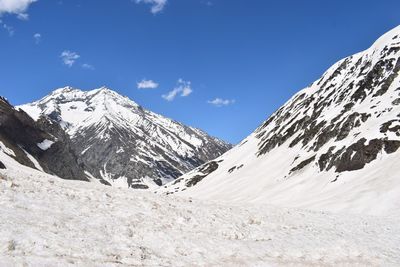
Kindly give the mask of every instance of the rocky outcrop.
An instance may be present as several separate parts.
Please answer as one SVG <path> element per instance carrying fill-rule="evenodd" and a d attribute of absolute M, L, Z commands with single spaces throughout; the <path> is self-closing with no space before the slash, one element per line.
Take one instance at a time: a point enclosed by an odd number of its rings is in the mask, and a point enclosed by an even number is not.
<path fill-rule="evenodd" d="M 0 141 L 13 152 L 11 156 L 17 161 L 22 164 L 32 168 L 42 169 L 46 172 L 53 174 L 65 179 L 89 181 L 84 172 L 82 166 L 73 151 L 68 137 L 59 126 L 48 121 L 44 117 L 36 122 L 28 115 L 24 111 L 15 109 L 10 103 L 3 98 L 0 98 Z M 30 157 L 37 161 L 40 166 L 38 166 Z"/>
<path fill-rule="evenodd" d="M 290 170 L 290 174 L 291 173 L 298 171 L 302 169 L 309 164 L 315 160 L 315 155 L 313 156 L 312 157 L 301 162 L 296 166 Z"/>
<path fill-rule="evenodd" d="M 205 178 L 211 174 L 218 169 L 219 165 L 222 161 L 220 160 L 218 161 L 211 161 L 199 167 L 195 170 L 196 174 L 190 175 L 190 179 L 185 179 L 185 177 L 181 177 L 177 179 L 173 182 L 170 184 L 173 186 L 181 183 L 184 182 L 186 188 L 189 188 L 194 186 L 200 182 Z M 175 192 L 169 192 L 166 194 L 172 194 L 179 191 L 177 190 L 173 191 Z M 165 189 L 168 186 L 164 186 Z"/>
<path fill-rule="evenodd" d="M 377 158 L 378 154 L 383 153 L 391 154 L 397 151 L 400 146 L 400 140 L 391 140 L 373 139 L 368 142 L 364 137 L 355 143 L 346 148 L 344 147 L 336 153 L 332 153 L 331 149 L 326 153 L 320 156 L 319 160 L 319 164 L 320 170 L 329 170 L 333 167 L 335 167 L 336 172 L 352 171 L 362 169 L 367 164 L 371 162 Z"/>
<path fill-rule="evenodd" d="M 219 166 L 217 162 L 212 161 L 204 165 L 200 168 L 200 172 L 204 174 L 200 175 L 197 175 L 191 179 L 192 180 L 186 182 L 186 186 L 189 187 L 195 186 L 196 184 L 213 172 L 218 169 L 218 165 Z"/>

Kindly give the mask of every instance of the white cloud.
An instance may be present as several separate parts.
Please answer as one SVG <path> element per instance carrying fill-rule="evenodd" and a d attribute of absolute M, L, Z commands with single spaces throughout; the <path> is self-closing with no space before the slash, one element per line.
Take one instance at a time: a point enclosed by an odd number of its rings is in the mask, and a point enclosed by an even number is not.
<path fill-rule="evenodd" d="M 21 20 L 25 21 L 29 20 L 29 15 L 26 13 L 21 13 L 17 15 L 17 18 Z"/>
<path fill-rule="evenodd" d="M 13 36 L 15 32 L 13 27 L 8 25 L 9 24 L 5 24 L 1 19 L 0 21 L 0 27 L 3 27 L 9 34 L 9 36 Z"/>
<path fill-rule="evenodd" d="M 76 60 L 80 58 L 80 54 L 79 56 L 76 52 L 72 52 L 68 50 L 66 50 L 61 53 L 61 56 L 60 56 L 64 64 L 68 66 L 68 67 L 72 67 L 72 66 L 76 61 Z"/>
<path fill-rule="evenodd" d="M 37 1 L 38 0 L 0 0 L 0 15 L 5 14 L 3 13 L 17 14 L 19 18 L 28 18 L 26 12 L 30 4 L 31 4 Z"/>
<path fill-rule="evenodd" d="M 137 88 L 140 89 L 154 89 L 158 88 L 159 84 L 155 82 L 152 80 L 147 80 L 143 79 L 142 81 L 137 83 Z"/>
<path fill-rule="evenodd" d="M 181 90 L 177 88 L 174 89 L 167 94 L 166 95 L 162 95 L 163 98 L 168 101 L 173 101 L 178 94 L 179 92 L 180 94 Z"/>
<path fill-rule="evenodd" d="M 141 3 L 150 4 L 151 6 L 151 13 L 156 14 L 162 11 L 166 5 L 167 4 L 167 0 L 136 0 L 134 1 L 138 4 Z"/>
<path fill-rule="evenodd" d="M 85 63 L 81 65 L 82 68 L 86 70 L 94 70 L 95 69 L 93 65 Z"/>
<path fill-rule="evenodd" d="M 167 93 L 169 94 L 162 95 L 162 99 L 163 98 L 168 101 L 173 101 L 177 96 L 186 97 L 190 95 L 193 91 L 191 87 L 191 82 L 189 81 L 184 81 L 183 79 L 179 79 L 177 83 L 177 86 L 171 91 Z"/>
<path fill-rule="evenodd" d="M 34 39 L 36 44 L 38 44 L 42 41 L 41 40 L 42 37 L 40 33 L 35 33 L 33 36 Z"/>
<path fill-rule="evenodd" d="M 207 101 L 207 103 L 211 104 L 217 107 L 227 106 L 228 105 L 234 104 L 236 101 L 232 99 L 233 100 L 224 99 L 220 98 L 216 98 L 213 100 Z"/>

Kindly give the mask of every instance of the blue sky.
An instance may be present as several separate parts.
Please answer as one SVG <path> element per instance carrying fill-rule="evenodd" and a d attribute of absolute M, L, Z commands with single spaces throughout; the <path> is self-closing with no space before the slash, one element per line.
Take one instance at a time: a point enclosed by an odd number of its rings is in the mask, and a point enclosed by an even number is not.
<path fill-rule="evenodd" d="M 400 0 L 354 0 L 350 1 L 290 0 L 271 1 L 263 0 L 38 0 L 0 0 L 0 94 L 5 96 L 15 105 L 39 99 L 54 89 L 68 85 L 86 90 L 107 86 L 129 97 L 146 108 L 189 125 L 198 127 L 229 142 L 236 143 L 245 137 L 295 93 L 320 77 L 325 70 L 339 59 L 367 48 L 382 34 L 400 24 Z M 141 86 L 158 88 L 137 89 L 140 81 L 148 81 Z"/>

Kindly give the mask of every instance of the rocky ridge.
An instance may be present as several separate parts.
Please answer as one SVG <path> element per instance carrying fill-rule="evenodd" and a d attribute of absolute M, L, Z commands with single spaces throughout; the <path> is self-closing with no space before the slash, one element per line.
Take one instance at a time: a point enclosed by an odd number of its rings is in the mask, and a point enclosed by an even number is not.
<path fill-rule="evenodd" d="M 19 106 L 37 121 L 42 118 L 46 118 L 59 125 L 70 137 L 73 150 L 80 160 L 91 177 L 96 177 L 103 183 L 115 186 L 142 189 L 157 187 L 172 180 L 206 162 L 219 156 L 232 147 L 230 145 L 216 138 L 211 137 L 199 129 L 187 126 L 147 110 L 129 99 L 105 87 L 90 91 L 84 91 L 70 87 L 64 87 L 55 91 L 40 100 L 30 104 Z"/>

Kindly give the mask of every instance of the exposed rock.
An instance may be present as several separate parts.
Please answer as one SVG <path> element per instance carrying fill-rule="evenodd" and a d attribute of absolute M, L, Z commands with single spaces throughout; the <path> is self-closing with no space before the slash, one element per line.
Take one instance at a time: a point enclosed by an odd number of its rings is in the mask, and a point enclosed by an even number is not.
<path fill-rule="evenodd" d="M 385 140 L 384 143 L 384 149 L 386 153 L 391 154 L 395 152 L 399 149 L 400 145 L 400 141 L 396 140 Z"/>
<path fill-rule="evenodd" d="M 228 173 L 232 173 L 235 169 L 236 170 L 237 167 L 235 166 L 231 168 L 228 170 Z"/>
<path fill-rule="evenodd" d="M 149 186 L 141 184 L 131 184 L 130 187 L 134 189 L 143 189 L 141 190 L 149 189 Z"/>
<path fill-rule="evenodd" d="M 358 141 L 352 145 L 348 147 L 340 157 L 333 158 L 333 163 L 336 167 L 336 171 L 339 172 L 358 170 L 363 168 L 367 164 L 371 162 L 376 159 L 378 154 L 383 152 L 383 150 L 388 154 L 396 152 L 400 145 L 400 141 L 396 140 L 386 140 L 376 139 L 370 140 L 368 144 L 366 144 L 367 139 L 363 138 Z"/>
<path fill-rule="evenodd" d="M 391 103 L 394 105 L 400 105 L 400 98 L 398 98 L 396 99 Z"/>
<path fill-rule="evenodd" d="M 210 162 L 204 165 L 199 168 L 201 172 L 206 173 L 204 174 L 209 174 L 215 171 L 218 167 L 219 166 L 217 162 L 213 161 Z"/>
<path fill-rule="evenodd" d="M 186 186 L 189 187 L 195 186 L 198 183 L 213 172 L 218 169 L 219 166 L 217 162 L 213 161 L 210 162 L 200 167 L 199 171 L 203 173 L 201 174 L 196 175 L 186 182 Z"/>
<path fill-rule="evenodd" d="M 298 171 L 302 169 L 309 164 L 315 160 L 316 156 L 315 155 L 311 157 L 310 158 L 305 160 L 300 163 L 295 167 L 290 170 L 290 174 L 291 173 Z"/>
<path fill-rule="evenodd" d="M 400 120 L 394 119 L 396 120 L 391 120 L 381 125 L 380 132 L 383 133 L 392 132 L 396 133 L 397 136 L 400 136 Z M 397 122 L 397 126 L 396 124 Z"/>
<path fill-rule="evenodd" d="M 36 168 L 35 164 L 28 158 L 26 153 L 28 153 L 38 161 L 43 170 L 49 173 L 54 174 L 65 179 L 89 181 L 84 173 L 82 167 L 72 149 L 68 137 L 59 126 L 51 123 L 43 118 L 36 122 L 22 110 L 17 110 L 2 98 L 0 101 L 0 139 L 6 146 L 12 150 L 15 155 L 15 160 L 22 164 L 32 168 Z M 45 139 L 52 143 L 49 148 L 44 150 L 40 148 L 38 144 L 42 143 Z"/>

